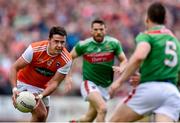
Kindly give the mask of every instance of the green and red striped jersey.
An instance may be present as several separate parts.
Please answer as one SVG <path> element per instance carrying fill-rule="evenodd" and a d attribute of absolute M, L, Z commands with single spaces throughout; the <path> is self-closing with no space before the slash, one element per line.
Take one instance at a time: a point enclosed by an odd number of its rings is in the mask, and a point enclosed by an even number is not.
<path fill-rule="evenodd" d="M 114 38 L 109 36 L 105 36 L 103 41 L 100 43 L 96 42 L 92 37 L 78 43 L 75 47 L 75 49 L 78 55 L 83 57 L 83 80 L 89 80 L 93 82 L 97 85 L 99 85 L 103 87 L 107 87 L 112 83 L 113 79 L 113 71 L 112 67 L 114 64 L 114 60 L 115 56 L 119 56 L 123 51 L 121 46 L 120 41 Z"/>
<path fill-rule="evenodd" d="M 147 57 L 144 61 L 140 68 L 141 78 L 141 83 L 147 82 L 150 81 L 165 81 L 170 82 L 174 84 L 177 84 L 178 71 L 180 64 L 180 45 L 178 40 L 177 39 L 169 29 L 165 28 L 165 26 L 156 26 L 152 28 L 151 29 L 139 34 L 136 38 L 136 42 L 138 43 L 141 42 L 147 42 L 150 44 L 151 48 L 151 50 Z"/>

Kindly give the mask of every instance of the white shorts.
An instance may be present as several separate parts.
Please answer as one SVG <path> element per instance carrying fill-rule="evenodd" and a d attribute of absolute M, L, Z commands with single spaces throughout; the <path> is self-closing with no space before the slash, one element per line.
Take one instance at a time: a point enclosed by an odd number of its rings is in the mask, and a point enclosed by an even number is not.
<path fill-rule="evenodd" d="M 19 92 L 24 91 L 28 91 L 32 93 L 40 94 L 44 89 L 34 86 L 28 84 L 18 81 L 17 82 L 17 88 Z M 50 103 L 50 96 L 49 96 L 42 98 L 42 99 L 46 107 L 49 107 Z"/>
<path fill-rule="evenodd" d="M 87 97 L 89 93 L 94 92 L 99 92 L 100 94 L 103 98 L 104 100 L 105 98 L 105 101 L 109 100 L 110 96 L 108 92 L 108 88 L 104 88 L 100 86 L 98 86 L 94 83 L 92 81 L 86 80 L 82 82 L 81 85 L 81 89 L 80 87 L 82 98 L 83 96 L 83 99 L 87 101 Z"/>
<path fill-rule="evenodd" d="M 173 84 L 165 82 L 157 82 L 153 81 L 155 82 L 149 82 L 141 84 L 135 89 L 130 93 L 129 97 L 123 102 L 125 103 L 137 113 L 141 115 L 144 115 L 152 113 L 161 114 L 163 114 L 171 118 L 175 121 L 178 121 L 180 110 L 180 94 L 177 88 Z"/>

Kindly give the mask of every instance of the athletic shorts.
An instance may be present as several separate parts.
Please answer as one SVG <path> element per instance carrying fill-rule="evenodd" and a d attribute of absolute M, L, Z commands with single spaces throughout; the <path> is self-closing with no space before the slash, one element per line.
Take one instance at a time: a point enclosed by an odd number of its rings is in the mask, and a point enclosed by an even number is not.
<path fill-rule="evenodd" d="M 28 84 L 18 81 L 17 82 L 17 88 L 19 92 L 24 91 L 29 91 L 29 92 L 38 94 L 42 93 L 44 89 L 34 86 Z M 46 107 L 49 107 L 50 103 L 50 96 L 47 96 L 43 98 L 42 99 Z"/>
<path fill-rule="evenodd" d="M 87 80 L 83 81 L 81 84 L 81 89 L 80 87 L 81 93 L 81 94 L 84 100 L 87 101 L 87 96 L 92 92 L 99 92 L 101 96 L 102 96 L 105 101 L 109 100 L 110 96 L 108 92 L 108 88 L 104 88 L 100 86 L 97 86 L 94 82 Z"/>
<path fill-rule="evenodd" d="M 129 96 L 124 101 L 127 105 L 129 107 L 137 113 L 141 115 L 144 115 L 154 113 L 159 114 L 163 114 L 171 118 L 175 121 L 177 121 L 179 117 L 180 109 L 180 94 L 176 86 L 170 83 L 166 82 L 158 82 L 152 81 L 154 82 L 149 82 L 141 84 L 135 89 L 131 92 Z"/>

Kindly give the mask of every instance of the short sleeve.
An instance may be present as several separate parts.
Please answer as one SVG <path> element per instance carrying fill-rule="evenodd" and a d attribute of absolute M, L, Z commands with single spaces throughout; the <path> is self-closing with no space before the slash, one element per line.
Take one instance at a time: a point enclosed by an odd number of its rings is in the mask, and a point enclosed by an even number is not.
<path fill-rule="evenodd" d="M 83 45 L 81 41 L 79 41 L 75 46 L 75 50 L 78 56 L 82 55 L 83 53 Z"/>
<path fill-rule="evenodd" d="M 26 49 L 22 55 L 22 56 L 26 62 L 30 63 L 32 61 L 33 55 L 33 49 L 31 45 L 29 45 L 27 49 Z"/>
<path fill-rule="evenodd" d="M 150 36 L 148 34 L 144 33 L 139 33 L 141 34 L 138 34 L 136 38 L 136 42 L 137 44 L 141 42 L 149 42 L 147 43 L 151 44 Z"/>
<path fill-rule="evenodd" d="M 72 63 L 72 61 L 67 61 L 69 62 L 62 67 L 57 70 L 59 73 L 64 74 L 68 74 L 69 71 Z"/>
<path fill-rule="evenodd" d="M 116 40 L 118 41 L 114 43 L 116 43 L 115 46 L 116 46 L 115 49 L 115 55 L 118 56 L 119 56 L 119 53 L 120 55 L 123 51 L 122 46 L 120 42 L 121 41 Z"/>

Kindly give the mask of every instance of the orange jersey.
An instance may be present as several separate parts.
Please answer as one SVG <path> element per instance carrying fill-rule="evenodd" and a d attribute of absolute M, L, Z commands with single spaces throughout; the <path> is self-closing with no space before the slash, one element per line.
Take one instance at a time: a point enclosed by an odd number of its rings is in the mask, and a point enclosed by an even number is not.
<path fill-rule="evenodd" d="M 67 73 L 70 68 L 71 64 L 71 59 L 70 54 L 64 47 L 63 49 L 61 53 L 61 54 L 54 56 L 49 55 L 47 51 L 48 43 L 48 41 L 39 41 L 41 42 L 36 42 L 31 44 L 26 50 L 23 54 L 22 57 L 29 63 L 25 68 L 21 69 L 18 73 L 18 80 L 31 85 L 38 87 L 43 88 L 43 89 L 47 87 L 47 82 L 53 77 L 56 72 L 57 71 L 63 74 L 67 74 Z M 30 61 L 29 59 L 30 56 Z"/>

